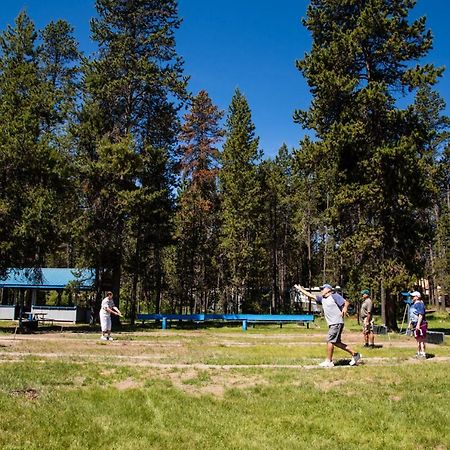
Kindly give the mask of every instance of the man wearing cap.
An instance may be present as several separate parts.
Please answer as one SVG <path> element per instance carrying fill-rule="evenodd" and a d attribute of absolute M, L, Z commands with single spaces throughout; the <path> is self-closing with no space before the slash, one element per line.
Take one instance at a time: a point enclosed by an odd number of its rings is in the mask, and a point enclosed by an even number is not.
<path fill-rule="evenodd" d="M 427 327 L 427 322 L 425 318 L 425 305 L 421 299 L 421 295 L 419 291 L 415 291 L 410 294 L 413 300 L 413 303 L 410 308 L 410 317 L 409 328 L 413 330 L 415 338 L 418 344 L 418 351 L 416 356 L 420 358 L 426 358 L 425 346 Z"/>
<path fill-rule="evenodd" d="M 374 348 L 374 337 L 373 316 L 372 312 L 373 308 L 373 304 L 371 299 L 369 295 L 369 291 L 366 289 L 361 291 L 361 295 L 363 299 L 361 306 L 360 313 L 360 317 L 363 327 L 364 347 L 369 347 Z"/>
<path fill-rule="evenodd" d="M 343 318 L 347 313 L 349 302 L 340 295 L 333 292 L 332 286 L 328 284 L 324 284 L 321 288 L 321 295 L 316 297 L 300 286 L 295 286 L 310 298 L 315 299 L 317 303 L 322 304 L 325 319 L 329 328 L 327 338 L 327 359 L 318 365 L 329 368 L 334 366 L 333 359 L 334 348 L 335 346 L 353 355 L 349 365 L 353 366 L 361 359 L 361 355 L 353 350 L 341 341 L 341 337 L 344 326 L 344 322 Z"/>

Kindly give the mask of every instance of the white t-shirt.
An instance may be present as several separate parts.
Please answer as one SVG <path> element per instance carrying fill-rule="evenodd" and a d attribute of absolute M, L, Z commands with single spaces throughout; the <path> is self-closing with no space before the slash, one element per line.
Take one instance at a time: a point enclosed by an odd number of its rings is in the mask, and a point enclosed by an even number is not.
<path fill-rule="evenodd" d="M 108 297 L 105 297 L 102 301 L 101 305 L 100 314 L 101 314 L 105 316 L 109 316 L 111 315 L 107 308 L 111 309 L 114 307 L 114 303 L 113 300 Z"/>
<path fill-rule="evenodd" d="M 322 305 L 325 319 L 328 325 L 340 324 L 344 322 L 341 311 L 345 303 L 345 299 L 340 295 L 336 293 L 333 293 L 327 297 L 317 296 L 316 298 L 318 303 Z"/>

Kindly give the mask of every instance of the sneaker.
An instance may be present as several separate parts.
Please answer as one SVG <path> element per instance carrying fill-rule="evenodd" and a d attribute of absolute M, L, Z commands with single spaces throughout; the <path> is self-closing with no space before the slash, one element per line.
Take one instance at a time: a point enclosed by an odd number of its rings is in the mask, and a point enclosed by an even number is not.
<path fill-rule="evenodd" d="M 107 339 L 111 341 L 115 340 L 110 336 L 109 335 Z"/>
<path fill-rule="evenodd" d="M 350 361 L 349 365 L 352 366 L 356 365 L 357 363 L 361 358 L 361 357 L 360 353 L 355 353 L 352 357 L 351 361 Z"/>
<path fill-rule="evenodd" d="M 365 348 L 368 348 L 369 346 L 368 342 L 367 344 L 366 342 L 364 345 Z"/>
<path fill-rule="evenodd" d="M 320 367 L 329 368 L 334 367 L 334 365 L 333 361 L 330 361 L 326 360 L 319 364 Z"/>
<path fill-rule="evenodd" d="M 101 336 L 100 340 L 101 340 L 105 341 L 109 339 L 105 336 Z"/>
<path fill-rule="evenodd" d="M 421 358 L 427 359 L 426 358 L 426 353 L 424 352 L 419 352 L 418 356 Z"/>

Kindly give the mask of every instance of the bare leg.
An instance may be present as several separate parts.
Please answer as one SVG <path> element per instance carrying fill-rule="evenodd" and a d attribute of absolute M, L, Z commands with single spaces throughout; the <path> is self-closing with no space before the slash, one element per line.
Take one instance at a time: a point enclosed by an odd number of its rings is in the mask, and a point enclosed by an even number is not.
<path fill-rule="evenodd" d="M 334 344 L 330 342 L 327 342 L 327 359 L 328 361 L 332 361 L 333 360 Z"/>
<path fill-rule="evenodd" d="M 419 340 L 418 343 L 418 352 L 421 353 L 425 353 L 425 341 L 423 340 Z"/>
<path fill-rule="evenodd" d="M 367 345 L 369 344 L 369 334 L 363 330 L 364 344 Z"/>
<path fill-rule="evenodd" d="M 357 353 L 356 352 L 345 344 L 341 342 L 337 343 L 334 344 L 334 345 L 343 350 L 347 352 L 353 356 Z"/>

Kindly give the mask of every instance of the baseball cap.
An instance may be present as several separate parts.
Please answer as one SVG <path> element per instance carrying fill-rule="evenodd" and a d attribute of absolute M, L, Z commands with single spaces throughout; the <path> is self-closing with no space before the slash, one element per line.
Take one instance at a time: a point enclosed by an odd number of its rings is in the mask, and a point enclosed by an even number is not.
<path fill-rule="evenodd" d="M 370 294 L 369 290 L 365 289 L 361 291 L 361 295 L 368 295 Z"/>
<path fill-rule="evenodd" d="M 332 286 L 329 284 L 325 284 L 323 285 L 319 288 L 323 289 L 327 288 L 331 290 L 333 290 Z"/>
<path fill-rule="evenodd" d="M 421 293 L 417 291 L 414 291 L 410 293 L 411 297 L 419 297 L 419 298 L 421 297 Z"/>

